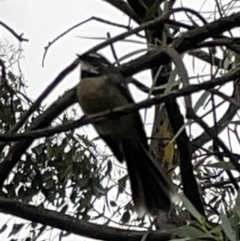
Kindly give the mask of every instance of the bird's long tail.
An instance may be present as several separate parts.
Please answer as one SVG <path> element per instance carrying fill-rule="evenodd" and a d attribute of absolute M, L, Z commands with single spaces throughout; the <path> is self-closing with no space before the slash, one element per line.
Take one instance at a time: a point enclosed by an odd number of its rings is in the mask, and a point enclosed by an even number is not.
<path fill-rule="evenodd" d="M 143 146 L 139 140 L 138 144 L 131 139 L 125 139 L 123 142 L 124 151 L 128 169 L 132 192 L 133 202 L 140 216 L 145 213 L 153 215 L 158 215 L 159 210 L 166 211 L 170 211 L 170 206 L 172 201 L 176 200 L 177 195 L 171 185 L 166 178 L 159 169 L 153 162 L 150 157 L 147 150 Z"/>

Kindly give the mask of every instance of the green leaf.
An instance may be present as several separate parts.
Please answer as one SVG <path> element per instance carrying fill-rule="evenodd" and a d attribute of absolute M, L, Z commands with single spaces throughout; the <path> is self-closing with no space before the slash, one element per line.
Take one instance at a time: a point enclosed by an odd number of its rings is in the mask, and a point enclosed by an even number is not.
<path fill-rule="evenodd" d="M 68 204 L 66 204 L 61 208 L 60 213 L 65 213 L 68 209 L 69 205 L 68 207 Z"/>
<path fill-rule="evenodd" d="M 199 108 L 203 106 L 207 99 L 210 95 L 210 92 L 206 91 L 205 90 L 198 100 L 194 106 L 193 109 L 195 113 L 199 110 Z"/>
<path fill-rule="evenodd" d="M 8 236 L 9 237 L 13 235 L 15 235 L 21 230 L 24 225 L 25 224 L 14 224 L 10 233 Z"/>
<path fill-rule="evenodd" d="M 229 66 L 231 62 L 229 58 L 228 57 L 226 58 L 225 59 L 223 63 L 223 66 L 225 70 L 228 70 Z"/>
<path fill-rule="evenodd" d="M 232 216 L 231 221 L 231 222 L 234 232 L 235 230 L 236 240 L 239 240 L 239 233 L 238 228 L 239 230 L 239 225 L 240 219 L 238 215 L 237 216 L 235 211 L 233 218 Z"/>
<path fill-rule="evenodd" d="M 231 162 L 215 162 L 217 163 L 212 163 L 204 165 L 207 167 L 218 168 L 220 168 L 226 170 L 236 170 L 236 169 Z"/>
<path fill-rule="evenodd" d="M 175 84 L 175 82 L 177 74 L 177 68 L 175 67 L 171 72 L 171 74 L 168 80 L 165 91 L 164 90 L 164 94 L 168 94 L 172 89 L 172 88 Z"/>
<path fill-rule="evenodd" d="M 0 233 L 3 233 L 7 228 L 8 227 L 6 223 L 0 228 Z"/>
<path fill-rule="evenodd" d="M 112 162 L 113 161 L 109 160 L 107 162 L 107 170 L 105 172 L 105 176 L 109 175 L 111 173 L 112 169 L 112 165 L 113 167 Z"/>
<path fill-rule="evenodd" d="M 42 155 L 42 153 L 43 155 L 46 148 L 45 143 L 42 143 L 32 149 L 32 152 L 36 154 L 38 156 Z"/>
<path fill-rule="evenodd" d="M 144 18 L 143 22 L 146 22 L 153 18 L 154 15 L 158 10 L 160 2 L 159 0 L 157 0 L 157 2 L 156 0 L 148 10 Z"/>
<path fill-rule="evenodd" d="M 118 41 L 121 42 L 132 43 L 137 44 L 146 45 L 146 42 L 142 41 L 135 40 L 129 39 L 122 39 Z M 82 36 L 78 35 L 77 37 L 84 39 L 99 40 L 103 40 L 105 41 L 109 38 L 105 37 L 92 37 Z"/>
<path fill-rule="evenodd" d="M 236 200 L 236 203 L 234 209 L 239 218 L 240 218 L 240 190 L 239 188 L 238 193 Z"/>
<path fill-rule="evenodd" d="M 199 239 L 207 239 L 214 240 L 214 236 L 201 230 L 195 227 L 191 226 L 185 226 L 183 227 L 178 229 L 174 232 L 173 237 L 179 237 L 179 239 L 171 239 L 171 241 L 175 240 L 176 241 L 194 240 Z"/>
<path fill-rule="evenodd" d="M 104 195 L 106 195 L 107 191 L 107 189 L 103 188 L 103 187 L 99 182 L 99 184 L 94 186 L 94 194 L 97 195 L 95 196 L 99 198 L 103 196 Z"/>
<path fill-rule="evenodd" d="M 235 232 L 234 231 L 231 225 L 231 224 L 225 214 L 221 211 L 220 216 L 221 222 L 222 220 L 221 226 L 224 232 L 229 239 L 231 241 L 237 241 L 236 238 Z"/>
<path fill-rule="evenodd" d="M 141 49 L 136 50 L 124 55 L 118 59 L 116 63 L 118 64 L 122 61 L 129 58 L 134 56 L 134 55 L 142 53 L 147 51 L 147 49 L 145 48 Z"/>
<path fill-rule="evenodd" d="M 125 224 L 129 222 L 130 218 L 130 212 L 129 211 L 125 211 L 121 219 L 121 222 Z"/>
<path fill-rule="evenodd" d="M 171 239 L 171 241 L 187 241 L 192 239 L 189 237 L 187 238 L 183 238 L 175 239 Z"/>
<path fill-rule="evenodd" d="M 125 176 L 118 180 L 119 189 L 118 190 L 118 195 L 117 195 L 118 197 L 119 193 L 123 193 L 123 191 L 124 191 L 126 187 L 126 183 L 128 179 L 128 175 L 125 175 Z"/>
<path fill-rule="evenodd" d="M 115 201 L 110 201 L 110 205 L 113 207 L 116 207 L 117 205 Z"/>
<path fill-rule="evenodd" d="M 72 171 L 72 166 L 69 166 L 65 167 L 66 168 L 60 170 L 59 173 L 60 171 L 59 175 L 60 173 L 59 177 L 59 181 L 62 182 L 64 182 L 62 181 L 69 179 L 67 177 L 69 176 Z"/>
<path fill-rule="evenodd" d="M 76 189 L 72 189 L 72 192 L 70 196 L 70 199 L 72 203 L 75 203 L 75 201 L 77 197 L 78 193 Z"/>
<path fill-rule="evenodd" d="M 195 218 L 199 223 L 203 225 L 204 224 L 204 220 L 205 220 L 203 216 L 199 213 L 193 205 L 185 196 L 181 195 L 180 194 L 181 200 L 182 200 L 184 205 L 193 217 L 195 217 Z"/>
<path fill-rule="evenodd" d="M 170 143 L 173 143 L 176 139 L 181 133 L 185 128 L 185 127 L 189 125 L 194 121 L 190 120 L 186 120 L 188 121 L 181 126 L 181 127 L 171 140 Z"/>

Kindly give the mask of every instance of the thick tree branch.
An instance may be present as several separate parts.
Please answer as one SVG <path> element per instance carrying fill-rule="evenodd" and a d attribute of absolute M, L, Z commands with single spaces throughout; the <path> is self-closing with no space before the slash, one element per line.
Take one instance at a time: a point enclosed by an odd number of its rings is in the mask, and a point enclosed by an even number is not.
<path fill-rule="evenodd" d="M 227 17 L 217 20 L 202 27 L 198 27 L 185 33 L 179 38 L 173 41 L 172 45 L 180 54 L 195 47 L 197 44 L 206 39 L 214 36 L 231 29 L 240 25 L 240 12 Z M 139 58 L 121 67 L 121 70 L 126 77 L 146 69 L 169 63 L 170 59 L 162 50 L 161 47 L 151 51 Z M 33 139 L 31 138 L 21 143 L 17 143 L 10 151 L 8 155 L 0 165 L 0 184 L 2 184 L 25 150 L 31 143 Z M 167 22 L 167 16 L 159 18 L 142 25 L 137 28 L 106 41 L 90 50 L 91 51 L 96 51 L 112 43 L 145 29 L 165 21 Z M 62 79 L 72 70 L 78 66 L 78 59 L 76 59 L 64 70 L 59 75 L 51 85 L 44 92 L 26 114 L 26 116 L 30 116 L 35 109 L 38 108 L 41 102 Z M 67 101 L 58 111 L 52 110 L 52 113 L 46 112 L 47 117 L 51 116 L 51 118 L 39 123 L 33 129 L 39 129 L 48 126 L 54 118 L 66 108 L 70 105 Z M 169 98 L 175 98 L 182 95 L 181 91 L 177 93 L 173 92 L 169 97 L 164 96 L 159 99 L 153 99 L 146 104 L 146 103 L 141 107 L 148 107 L 154 104 L 162 102 Z M 191 86 L 184 90 L 186 95 L 198 91 L 199 85 Z M 239 77 L 238 69 L 232 72 L 233 76 L 232 79 Z M 218 84 L 222 84 L 230 81 L 223 78 Z M 16 129 L 16 130 L 25 122 L 24 118 L 20 123 Z M 210 88 L 215 86 L 208 82 L 209 87 Z M 230 75 L 225 75 L 226 77 Z"/>
<path fill-rule="evenodd" d="M 116 108 L 112 110 L 101 112 L 97 114 L 89 115 L 85 115 L 78 120 L 74 121 L 58 126 L 50 128 L 35 130 L 33 130 L 37 128 L 32 128 L 28 131 L 24 133 L 14 134 L 0 134 L 0 141 L 16 141 L 23 140 L 27 138 L 32 138 L 47 137 L 57 133 L 64 132 L 78 128 L 87 124 L 95 122 L 109 117 L 114 114 L 127 114 L 132 111 L 150 107 L 153 105 L 160 104 L 166 102 L 166 101 L 175 99 L 179 97 L 186 96 L 195 93 L 199 91 L 211 89 L 216 86 L 221 85 L 239 78 L 240 74 L 240 67 L 233 71 L 229 72 L 223 76 L 215 79 L 216 80 L 210 80 L 203 83 L 198 84 L 190 85 L 184 88 L 172 91 L 166 94 L 149 99 L 133 104 L 121 107 Z M 50 113 L 48 109 L 47 111 L 36 119 L 37 120 L 43 120 L 47 117 L 46 112 Z M 75 88 L 64 95 L 68 95 L 70 94 L 71 98 L 75 98 L 72 96 L 75 95 Z M 60 106 L 63 97 L 57 101 L 53 105 Z M 71 101 L 70 103 L 72 104 L 75 102 Z M 53 108 L 52 106 L 48 108 Z M 45 117 L 43 119 L 42 115 Z M 76 99 L 73 100 L 76 101 Z"/>
<path fill-rule="evenodd" d="M 95 239 L 109 241 L 115 240 L 116 241 L 128 240 L 129 241 L 137 241 L 142 240 L 143 237 L 147 235 L 147 239 L 150 241 L 163 241 L 171 239 L 171 235 L 173 234 L 173 230 L 164 231 L 158 232 L 145 232 L 139 231 L 125 230 L 94 224 L 65 215 L 54 211 L 46 210 L 44 208 L 36 207 L 26 204 L 0 197 L 0 211 L 4 213 L 13 215 L 39 223 L 53 227 L 68 231 L 68 232 Z"/>
<path fill-rule="evenodd" d="M 169 99 L 174 99 L 178 97 L 191 94 L 200 90 L 209 89 L 236 79 L 240 77 L 240 68 L 238 68 L 233 71 L 229 72 L 221 78 L 218 78 L 213 81 L 209 81 L 204 83 L 189 86 L 183 89 L 173 91 L 169 94 L 153 98 L 149 100 L 140 102 L 123 108 L 116 108 L 114 111 L 116 113 L 120 113 L 125 114 L 135 109 L 146 108 L 151 106 L 157 104 L 167 101 Z M 76 102 L 75 88 L 68 92 L 61 98 L 52 105 L 41 115 L 34 121 L 31 127 L 28 131 L 43 128 L 49 125 L 52 121 L 55 118 L 64 110 L 72 104 Z M 30 137 L 24 141 L 16 143 L 9 151 L 9 153 L 0 165 L 0 186 L 2 186 L 4 181 L 8 176 L 12 169 L 16 164 L 19 160 L 21 156 L 25 151 L 31 144 L 34 139 L 33 137 Z M 104 117 L 105 118 L 113 113 L 113 111 L 107 111 L 96 115 L 86 116 L 78 121 L 74 123 L 74 128 L 79 127 L 79 123 L 82 124 L 86 124 L 91 122 L 96 121 Z"/>
<path fill-rule="evenodd" d="M 220 19 L 213 22 L 186 32 L 172 42 L 171 46 L 176 49 L 179 53 L 183 53 L 190 50 L 195 48 L 201 42 L 208 38 L 216 36 L 223 32 L 234 28 L 240 26 L 240 13 L 237 13 L 225 18 Z M 169 63 L 170 59 L 167 54 L 162 52 L 162 47 L 154 49 L 150 51 L 144 55 L 134 60 L 123 66 L 122 65 L 122 70 L 126 76 L 129 76 L 149 68 L 157 67 L 161 65 L 165 65 Z"/>

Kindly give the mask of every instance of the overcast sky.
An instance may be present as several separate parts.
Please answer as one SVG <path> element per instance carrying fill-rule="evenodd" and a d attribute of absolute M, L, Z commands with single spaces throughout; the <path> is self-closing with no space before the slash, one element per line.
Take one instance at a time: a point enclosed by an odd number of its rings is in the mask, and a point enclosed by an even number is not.
<path fill-rule="evenodd" d="M 82 26 L 73 31 L 58 41 L 50 48 L 46 57 L 44 69 L 41 65 L 45 46 L 58 35 L 77 23 L 87 19 L 92 16 L 109 19 L 114 22 L 128 25 L 128 18 L 105 2 L 100 0 L 43 0 L 39 1 L 21 0 L 0 0 L 0 21 L 2 21 L 14 29 L 19 34 L 24 33 L 24 37 L 30 40 L 22 44 L 23 54 L 24 58 L 21 62 L 21 66 L 26 80 L 29 87 L 27 91 L 30 97 L 36 99 L 61 70 L 69 64 L 76 57 L 76 53 L 80 54 L 96 44 L 98 41 L 79 38 L 76 36 L 101 37 L 105 37 L 108 30 L 113 36 L 125 30 L 121 29 L 93 21 Z M 66 90 L 75 85 L 79 80 L 79 68 L 74 73 L 70 74 L 50 96 L 45 103 L 49 103 L 53 101 Z M 136 49 L 144 48 L 144 46 L 127 43 L 119 43 L 115 45 L 116 51 L 119 57 Z M 186 0 L 181 2 L 177 1 L 178 6 L 182 5 L 199 10 L 203 1 L 198 1 Z M 5 38 L 10 42 L 18 45 L 18 42 L 4 29 L 0 27 L 0 41 L 3 42 Z M 207 0 L 203 8 L 211 11 L 214 5 L 214 0 Z M 139 100 L 146 97 L 133 88 L 135 99 Z M 149 73 L 145 73 L 140 80 L 146 82 L 149 78 Z M 112 61 L 112 56 L 109 49 L 103 51 Z M 199 64 L 197 68 L 203 68 L 203 65 Z M 190 60 L 188 66 L 193 66 Z M 0 225 L 4 223 L 2 217 Z"/>
<path fill-rule="evenodd" d="M 110 19 L 114 22 L 118 22 L 128 25 L 128 19 L 115 9 L 105 2 L 97 0 L 46 0 L 38 1 L 22 0 L 20 1 L 10 0 L 0 1 L 0 20 L 10 26 L 19 34 L 24 33 L 24 37 L 30 40 L 22 44 L 23 54 L 24 58 L 21 62 L 21 68 L 28 86 L 27 91 L 30 97 L 36 99 L 61 70 L 74 60 L 77 53 L 81 54 L 100 41 L 82 39 L 76 36 L 101 37 L 105 37 L 108 30 L 113 35 L 121 33 L 125 29 L 121 29 L 93 21 L 88 23 L 71 32 L 51 47 L 47 55 L 44 68 L 42 68 L 42 60 L 45 46 L 58 35 L 74 25 L 93 16 Z M 79 68 L 74 73 L 70 74 L 54 91 L 45 102 L 47 104 L 53 101 L 65 91 L 75 85 L 79 80 Z M 117 53 L 121 56 L 129 51 L 129 45 L 131 51 L 140 47 L 124 43 L 115 45 Z M 6 40 L 18 46 L 18 42 L 4 29 L 0 28 L 0 41 L 3 42 Z M 11 217 L 7 215 L 1 215 L 0 227 L 4 224 L 4 220 L 7 220 Z M 110 50 L 105 50 L 104 53 L 111 59 Z M 5 235 L 0 235 L 0 239 L 4 240 L 8 232 L 4 232 Z M 23 231 L 19 237 L 27 235 Z M 76 240 L 73 237 L 68 240 Z M 11 219 L 12 224 L 15 219 Z"/>

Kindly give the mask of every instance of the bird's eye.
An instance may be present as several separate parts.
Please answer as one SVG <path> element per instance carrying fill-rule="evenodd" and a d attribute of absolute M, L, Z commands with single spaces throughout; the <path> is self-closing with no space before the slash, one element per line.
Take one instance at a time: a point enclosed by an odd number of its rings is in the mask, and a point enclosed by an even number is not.
<path fill-rule="evenodd" d="M 86 72 L 95 74 L 99 74 L 98 70 L 93 66 L 89 63 L 84 61 L 81 61 L 81 70 L 82 72 Z"/>

